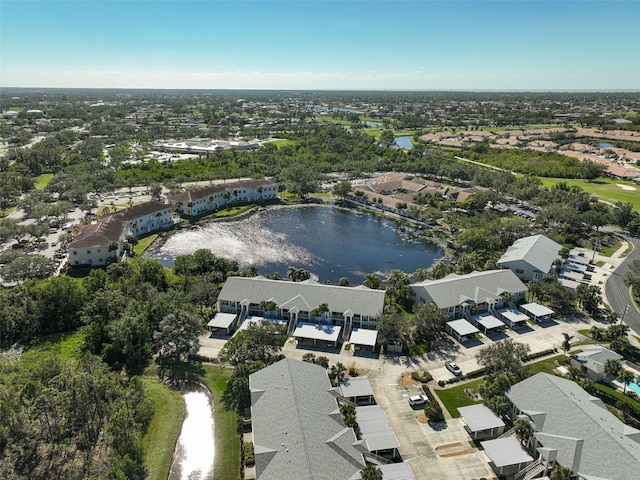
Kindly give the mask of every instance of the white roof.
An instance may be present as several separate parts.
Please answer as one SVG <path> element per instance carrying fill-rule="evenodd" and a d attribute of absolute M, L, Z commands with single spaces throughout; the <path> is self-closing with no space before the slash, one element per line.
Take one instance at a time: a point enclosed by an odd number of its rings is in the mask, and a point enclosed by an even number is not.
<path fill-rule="evenodd" d="M 522 321 L 526 321 L 530 318 L 527 315 L 517 310 L 510 308 L 498 309 L 498 313 L 506 318 L 513 323 Z"/>
<path fill-rule="evenodd" d="M 326 341 L 335 342 L 337 341 L 341 330 L 340 326 L 325 325 L 303 322 L 299 322 L 293 334 L 294 337 L 301 338 L 305 338 Z"/>
<path fill-rule="evenodd" d="M 579 281 L 584 280 L 584 275 L 575 271 L 569 270 L 564 270 L 564 269 L 560 272 L 560 276 L 576 281 Z"/>
<path fill-rule="evenodd" d="M 374 394 L 372 387 L 367 376 L 357 377 L 341 378 L 339 382 L 339 386 L 343 397 L 348 398 L 367 396 L 373 396 Z"/>
<path fill-rule="evenodd" d="M 236 317 L 236 314 L 222 313 L 216 313 L 214 317 L 208 322 L 207 327 L 222 328 L 226 329 L 230 327 Z"/>
<path fill-rule="evenodd" d="M 498 468 L 511 465 L 515 465 L 533 461 L 533 459 L 527 452 L 517 439 L 513 436 L 480 442 L 486 454 L 490 459 Z"/>
<path fill-rule="evenodd" d="M 505 326 L 503 322 L 489 313 L 481 313 L 473 317 L 476 321 L 486 329 L 500 328 Z"/>
<path fill-rule="evenodd" d="M 376 345 L 378 332 L 377 330 L 365 329 L 355 327 L 357 328 L 353 328 L 350 338 L 350 343 L 359 345 L 374 346 Z"/>
<path fill-rule="evenodd" d="M 378 405 L 363 406 L 356 407 L 356 418 L 360 433 L 360 437 L 365 441 L 370 452 L 391 449 L 400 447 L 397 439 L 390 426 L 382 408 Z"/>
<path fill-rule="evenodd" d="M 466 424 L 472 432 L 478 432 L 495 428 L 504 427 L 505 423 L 497 416 L 484 404 L 475 405 L 460 407 L 458 409 Z"/>
<path fill-rule="evenodd" d="M 446 323 L 447 327 L 448 326 L 457 333 L 461 336 L 471 335 L 480 332 L 477 328 L 465 319 L 461 319 L 452 321 Z"/>
<path fill-rule="evenodd" d="M 521 305 L 521 308 L 529 312 L 535 316 L 538 317 L 555 314 L 555 312 L 549 308 L 543 305 L 542 305 L 535 302 Z"/>
<path fill-rule="evenodd" d="M 267 319 L 263 317 L 256 316 L 252 316 L 247 318 L 241 325 L 238 329 L 238 331 L 246 330 L 252 324 L 260 324 L 263 320 L 273 324 L 286 324 L 286 321 L 281 319 Z"/>

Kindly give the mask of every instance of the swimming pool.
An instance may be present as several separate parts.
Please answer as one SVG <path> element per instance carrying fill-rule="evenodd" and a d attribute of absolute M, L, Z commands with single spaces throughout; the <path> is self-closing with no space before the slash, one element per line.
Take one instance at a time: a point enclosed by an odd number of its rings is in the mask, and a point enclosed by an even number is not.
<path fill-rule="evenodd" d="M 630 390 L 640 395 L 640 386 L 638 383 L 638 377 L 636 377 L 634 382 L 630 383 L 626 386 L 627 390 Z M 622 385 L 624 390 L 624 384 L 620 380 L 616 378 L 616 381 Z"/>

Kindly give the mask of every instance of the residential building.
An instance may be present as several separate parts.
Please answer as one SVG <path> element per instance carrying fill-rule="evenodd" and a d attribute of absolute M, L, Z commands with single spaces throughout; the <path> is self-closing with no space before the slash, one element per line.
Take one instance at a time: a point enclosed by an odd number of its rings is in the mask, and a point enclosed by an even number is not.
<path fill-rule="evenodd" d="M 520 300 L 525 296 L 527 289 L 526 285 L 510 270 L 490 270 L 481 272 L 475 272 L 465 275 L 451 274 L 440 280 L 428 280 L 410 285 L 415 303 L 421 304 L 429 302 L 433 302 L 442 310 L 448 313 L 452 319 L 468 317 L 477 313 L 499 309 L 511 302 Z"/>
<path fill-rule="evenodd" d="M 266 179 L 257 180 L 243 180 L 220 184 L 216 184 L 185 191 L 168 197 L 169 202 L 184 216 L 195 216 L 210 212 L 231 204 L 272 200 L 278 197 L 278 185 Z"/>
<path fill-rule="evenodd" d="M 539 283 L 542 279 L 543 275 L 554 271 L 554 262 L 560 258 L 559 253 L 562 247 L 561 245 L 543 235 L 534 235 L 516 240 L 501 257 L 497 262 L 498 267 L 512 270 L 523 282 L 531 282 Z"/>
<path fill-rule="evenodd" d="M 345 426 L 338 405 L 339 389 L 332 387 L 325 369 L 318 365 L 286 358 L 250 375 L 251 411 L 257 480 L 280 480 L 285 479 L 308 480 L 348 480 L 356 475 L 365 465 L 363 455 L 367 450 L 365 442 L 357 440 L 354 430 Z"/>
<path fill-rule="evenodd" d="M 569 468 L 578 479 L 586 479 L 637 480 L 640 463 L 640 431 L 623 423 L 607 409 L 602 400 L 589 394 L 573 381 L 544 373 L 539 373 L 511 387 L 505 394 L 511 403 L 514 416 L 528 420 L 534 430 L 530 442 L 531 451 L 539 454 L 538 460 L 541 475 L 546 467 L 548 473 L 555 463 L 565 468 Z"/>
<path fill-rule="evenodd" d="M 605 373 L 604 369 L 605 365 L 608 360 L 622 360 L 623 356 L 600 345 L 587 345 L 578 353 L 571 355 L 571 365 L 580 369 L 582 375 L 584 375 L 596 382 L 605 381 L 613 380 Z"/>
<path fill-rule="evenodd" d="M 342 329 L 342 338 L 347 340 L 353 328 L 375 329 L 378 316 L 383 312 L 385 291 L 370 289 L 364 286 L 349 287 L 321 284 L 312 280 L 297 282 L 267 279 L 261 276 L 251 278 L 243 277 L 228 277 L 218 297 L 218 312 L 238 314 L 242 317 L 251 316 L 260 316 L 285 320 L 288 325 L 288 333 L 292 333 L 298 324 L 310 325 L 335 326 L 338 330 Z M 261 306 L 262 302 L 275 302 L 275 311 L 265 312 Z M 317 316 L 313 316 L 313 311 L 325 303 L 328 310 Z"/>
<path fill-rule="evenodd" d="M 121 256 L 123 251 L 123 244 L 127 236 L 131 235 L 137 237 L 162 229 L 170 227 L 174 222 L 171 205 L 158 202 L 149 202 L 125 209 L 102 217 L 94 224 L 83 226 L 80 231 L 69 244 L 69 263 L 71 267 L 84 266 L 103 266 L 115 260 Z"/>

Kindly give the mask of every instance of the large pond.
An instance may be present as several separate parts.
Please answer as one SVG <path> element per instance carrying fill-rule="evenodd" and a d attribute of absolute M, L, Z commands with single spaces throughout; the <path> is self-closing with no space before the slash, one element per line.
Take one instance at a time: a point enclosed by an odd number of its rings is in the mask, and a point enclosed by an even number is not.
<path fill-rule="evenodd" d="M 172 235 L 163 246 L 148 255 L 152 258 L 156 258 L 169 267 L 178 255 L 190 254 L 201 248 L 208 248 L 217 256 L 235 260 L 243 267 L 254 265 L 258 267 L 258 273 L 266 275 L 278 272 L 285 279 L 289 265 L 309 270 L 318 281 L 327 280 L 336 284 L 341 277 L 348 277 L 351 284 L 360 284 L 364 279 L 365 274 L 374 273 L 385 276 L 393 269 L 399 269 L 410 274 L 419 268 L 427 268 L 444 254 L 442 249 L 427 241 L 396 228 L 395 222 L 369 214 L 326 206 L 307 206 L 303 207 L 276 207 L 261 211 L 238 221 L 212 223 Z"/>
<path fill-rule="evenodd" d="M 210 480 L 213 476 L 214 444 L 213 406 L 210 392 L 202 387 L 183 393 L 183 397 L 187 412 L 178 441 L 169 475 L 168 480 Z"/>

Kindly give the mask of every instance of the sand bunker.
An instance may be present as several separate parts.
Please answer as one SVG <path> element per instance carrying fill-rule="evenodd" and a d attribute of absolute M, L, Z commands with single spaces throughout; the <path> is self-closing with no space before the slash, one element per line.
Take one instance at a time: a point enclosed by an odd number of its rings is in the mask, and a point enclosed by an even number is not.
<path fill-rule="evenodd" d="M 635 191 L 637 190 L 636 187 L 631 186 L 627 185 L 617 184 L 615 185 L 617 186 L 624 190 Z"/>

